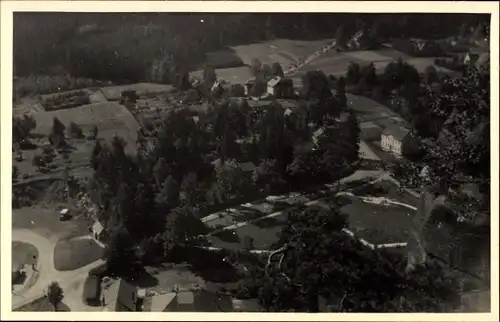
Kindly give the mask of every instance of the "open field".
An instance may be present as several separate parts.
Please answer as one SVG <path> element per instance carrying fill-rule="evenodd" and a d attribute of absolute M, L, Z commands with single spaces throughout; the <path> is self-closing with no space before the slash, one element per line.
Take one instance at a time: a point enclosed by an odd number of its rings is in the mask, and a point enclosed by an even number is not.
<path fill-rule="evenodd" d="M 16 155 L 12 154 L 13 160 L 13 164 L 17 166 L 20 171 L 20 177 L 24 179 L 43 176 L 44 174 L 38 173 L 37 167 L 32 164 L 33 157 L 36 155 L 41 155 L 43 146 L 49 145 L 48 136 L 51 132 L 54 118 L 58 118 L 68 129 L 71 122 L 74 122 L 80 126 L 85 136 L 88 135 L 96 125 L 98 129 L 98 138 L 106 140 L 111 140 L 115 135 L 124 139 L 126 143 L 125 150 L 128 154 L 136 151 L 136 144 L 137 132 L 140 126 L 134 117 L 126 107 L 112 102 L 85 105 L 73 108 L 47 112 L 43 111 L 32 114 L 37 124 L 36 128 L 34 132 L 36 137 L 33 141 L 40 147 L 35 150 L 22 150 L 23 160 L 19 161 L 15 159 Z M 67 133 L 67 141 L 73 149 L 66 161 L 61 154 L 56 153 L 52 162 L 53 166 L 51 173 L 61 171 L 67 164 L 70 168 L 83 167 L 88 166 L 92 150 L 95 144 L 94 140 L 90 141 L 84 138 L 80 139 L 69 138 Z"/>
<path fill-rule="evenodd" d="M 91 238 L 78 237 L 67 240 L 62 240 L 58 242 L 54 250 L 54 266 L 57 271 L 65 271 L 74 270 L 85 266 L 101 258 L 103 254 L 103 249 Z M 76 257 L 75 254 L 79 254 Z"/>
<path fill-rule="evenodd" d="M 259 59 L 264 64 L 271 64 L 275 62 L 278 62 L 285 68 L 290 65 L 296 63 L 307 56 L 331 43 L 334 39 L 326 39 L 311 41 L 307 41 L 284 39 L 276 39 L 270 41 L 259 43 L 231 47 L 239 58 L 240 57 L 244 64 L 250 65 L 253 59 Z"/>
<path fill-rule="evenodd" d="M 90 223 L 82 218 L 76 218 L 66 221 L 59 221 L 59 212 L 60 206 L 66 207 L 66 205 L 52 203 L 54 204 L 38 204 L 34 206 L 17 209 L 12 209 L 12 229 L 28 229 L 50 240 L 55 243 L 60 239 L 83 235 L 88 233 L 88 227 Z"/>
<path fill-rule="evenodd" d="M 248 79 L 252 78 L 252 73 L 250 67 L 246 66 L 239 67 L 227 68 L 216 69 L 217 78 L 226 81 L 231 84 L 244 84 Z M 198 71 L 191 72 L 190 75 L 199 79 L 203 79 L 203 70 L 196 70 Z"/>
<path fill-rule="evenodd" d="M 51 131 L 54 117 L 56 117 L 64 124 L 68 127 L 71 121 L 77 123 L 82 129 L 85 134 L 91 131 L 95 125 L 99 131 L 98 138 L 110 139 L 115 135 L 122 137 L 128 144 L 129 148 L 134 148 L 136 140 L 136 136 L 139 125 L 135 119 L 125 106 L 116 103 L 108 102 L 106 103 L 100 103 L 85 105 L 69 109 L 47 112 L 42 112 L 34 114 L 37 125 L 35 132 L 45 135 L 49 135 Z"/>
<path fill-rule="evenodd" d="M 415 58 L 388 47 L 384 47 L 376 50 L 369 50 L 341 52 L 331 51 L 321 56 L 290 75 L 296 86 L 300 86 L 301 82 L 301 78 L 307 71 L 320 70 L 329 75 L 333 75 L 337 77 L 344 76 L 347 72 L 348 67 L 351 62 L 356 63 L 362 66 L 368 65 L 372 61 L 378 73 L 383 73 L 387 65 L 391 62 L 400 58 L 404 61 L 412 65 L 422 74 L 427 67 L 431 65 L 435 67 L 438 72 L 444 73 L 454 77 L 458 73 L 442 67 L 436 66 L 434 62 L 435 57 Z"/>

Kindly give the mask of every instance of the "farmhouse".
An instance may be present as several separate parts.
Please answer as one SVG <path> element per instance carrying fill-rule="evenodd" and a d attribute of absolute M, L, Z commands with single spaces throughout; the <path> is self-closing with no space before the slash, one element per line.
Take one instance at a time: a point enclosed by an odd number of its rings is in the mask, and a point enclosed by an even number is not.
<path fill-rule="evenodd" d="M 293 85 L 293 81 L 292 79 L 282 78 L 277 76 L 272 78 L 267 82 L 267 93 L 276 97 L 277 98 L 288 98 L 293 97 L 294 93 Z"/>
<path fill-rule="evenodd" d="M 383 150 L 389 152 L 393 153 L 397 157 L 401 157 L 408 153 L 412 153 L 417 147 L 416 140 L 410 130 L 396 125 L 390 125 L 384 129 L 381 135 L 381 146 Z"/>

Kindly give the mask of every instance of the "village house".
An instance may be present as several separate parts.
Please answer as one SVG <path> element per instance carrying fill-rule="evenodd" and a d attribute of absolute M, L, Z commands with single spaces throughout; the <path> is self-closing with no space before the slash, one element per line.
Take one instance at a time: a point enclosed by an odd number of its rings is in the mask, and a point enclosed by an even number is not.
<path fill-rule="evenodd" d="M 114 303 L 110 303 L 111 307 L 117 312 L 125 312 L 129 311 L 134 312 L 141 311 L 144 299 L 144 292 L 140 290 L 135 286 L 128 283 L 125 280 L 121 279 L 117 281 L 117 285 L 112 289 L 117 293 L 114 296 Z"/>
<path fill-rule="evenodd" d="M 282 78 L 277 76 L 270 79 L 267 83 L 267 93 L 277 98 L 290 98 L 294 96 L 293 80 L 286 78 Z"/>
<path fill-rule="evenodd" d="M 407 154 L 414 153 L 418 147 L 416 139 L 413 134 L 409 129 L 396 125 L 389 125 L 382 131 L 381 138 L 381 146 L 384 151 L 390 152 L 397 157 L 402 157 Z"/>

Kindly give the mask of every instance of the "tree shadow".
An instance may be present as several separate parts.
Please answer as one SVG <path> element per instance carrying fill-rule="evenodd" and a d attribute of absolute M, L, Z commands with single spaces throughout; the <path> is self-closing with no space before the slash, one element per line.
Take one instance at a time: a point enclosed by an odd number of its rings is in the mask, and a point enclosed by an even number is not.
<path fill-rule="evenodd" d="M 150 273 L 145 270 L 144 269 L 135 279 L 134 277 L 134 282 L 137 286 L 146 288 L 149 287 L 153 287 L 159 284 L 159 282 L 157 278 Z"/>

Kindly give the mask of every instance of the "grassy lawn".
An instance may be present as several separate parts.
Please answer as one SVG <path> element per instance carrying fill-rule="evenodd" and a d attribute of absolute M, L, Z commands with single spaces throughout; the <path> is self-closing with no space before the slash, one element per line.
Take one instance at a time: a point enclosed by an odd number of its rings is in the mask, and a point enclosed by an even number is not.
<path fill-rule="evenodd" d="M 360 232 L 361 235 L 365 235 L 367 241 L 371 243 L 375 242 L 380 243 L 386 243 L 405 242 L 407 241 L 412 218 L 415 211 L 398 206 L 385 206 L 366 203 L 356 198 L 348 197 L 350 203 L 343 206 L 340 210 L 349 216 L 349 226 L 352 230 Z"/>
<path fill-rule="evenodd" d="M 253 238 L 253 249 L 269 249 L 271 245 L 278 241 L 278 235 L 285 223 L 281 221 L 284 218 L 276 217 L 272 219 L 263 219 L 256 222 L 234 230 L 224 231 L 209 237 L 208 239 L 211 243 L 213 247 L 218 247 L 230 250 L 243 250 L 245 247 L 245 237 L 249 237 Z"/>
<path fill-rule="evenodd" d="M 12 229 L 29 229 L 54 242 L 56 242 L 60 239 L 83 235 L 88 233 L 88 227 L 90 223 L 82 218 L 77 218 L 66 221 L 59 221 L 59 211 L 60 207 L 67 207 L 67 204 L 54 203 L 52 204 L 45 204 L 41 203 L 30 207 L 26 207 L 12 210 Z"/>
<path fill-rule="evenodd" d="M 33 265 L 37 264 L 38 260 L 38 250 L 34 245 L 27 243 L 16 241 L 12 241 L 12 263 L 15 265 Z"/>
<path fill-rule="evenodd" d="M 73 239 L 59 241 L 54 250 L 54 266 L 56 270 L 63 271 L 74 270 L 87 265 L 101 258 L 104 250 L 92 239 L 75 238 Z"/>

